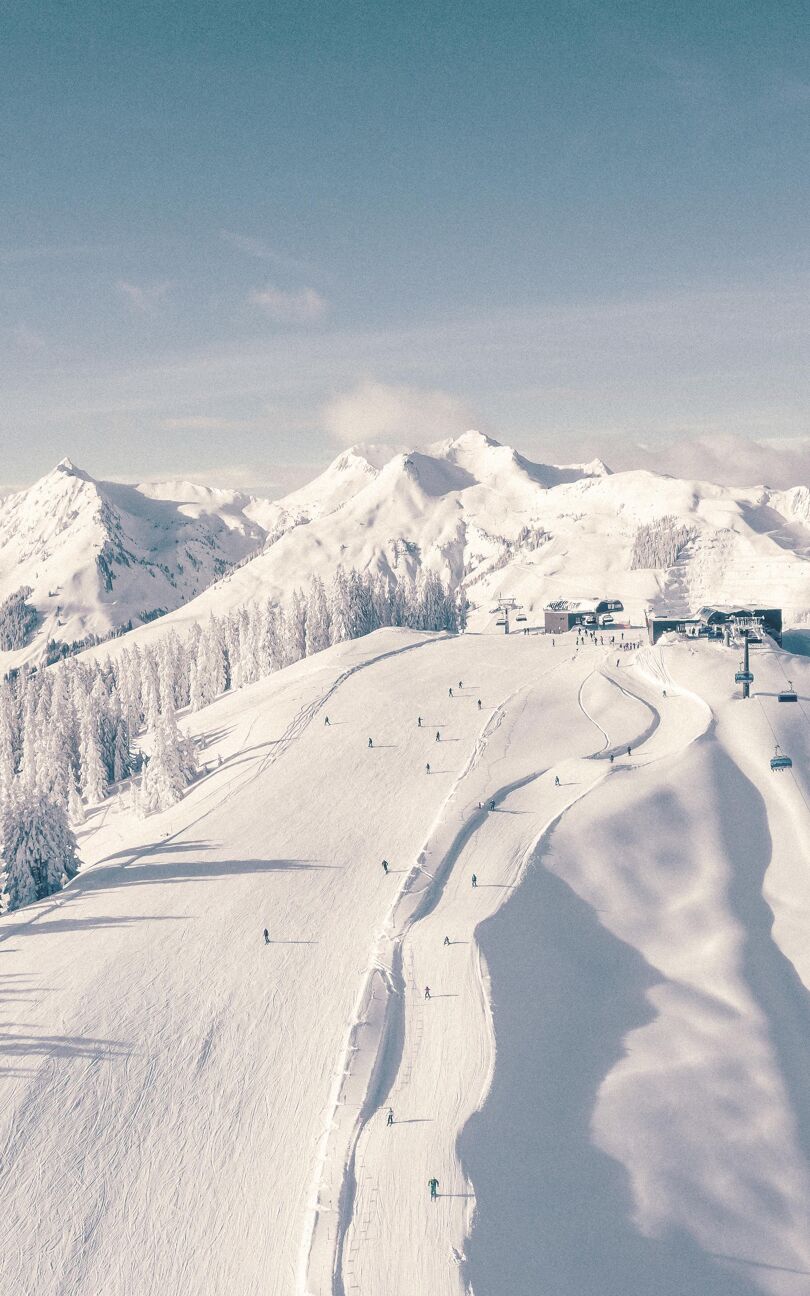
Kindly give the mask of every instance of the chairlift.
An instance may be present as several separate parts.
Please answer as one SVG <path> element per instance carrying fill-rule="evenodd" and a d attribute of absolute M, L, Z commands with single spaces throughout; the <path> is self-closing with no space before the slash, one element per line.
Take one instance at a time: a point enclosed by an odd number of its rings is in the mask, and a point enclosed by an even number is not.
<path fill-rule="evenodd" d="M 775 749 L 775 753 L 770 762 L 770 767 L 772 771 L 777 771 L 788 768 L 792 768 L 792 759 L 788 756 L 781 754 L 778 744 Z"/>
<path fill-rule="evenodd" d="M 754 679 L 754 675 L 751 671 L 739 670 L 735 673 L 735 683 L 753 683 Z"/>
<path fill-rule="evenodd" d="M 506 626 L 507 623 L 505 619 L 499 619 L 495 621 L 496 626 Z"/>
<path fill-rule="evenodd" d="M 780 703 L 785 702 L 792 702 L 794 703 L 798 701 L 797 694 L 794 690 L 791 681 L 788 681 L 788 687 L 778 693 L 778 700 Z"/>
<path fill-rule="evenodd" d="M 515 617 L 517 622 L 526 622 L 527 618 L 525 614 L 520 614 Z"/>

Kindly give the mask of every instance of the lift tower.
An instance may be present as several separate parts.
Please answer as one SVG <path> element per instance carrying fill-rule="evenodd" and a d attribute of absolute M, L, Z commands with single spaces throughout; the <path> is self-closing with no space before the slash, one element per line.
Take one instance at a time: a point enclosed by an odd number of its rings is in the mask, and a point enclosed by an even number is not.
<path fill-rule="evenodd" d="M 493 614 L 498 612 L 498 618 L 495 625 L 503 625 L 505 634 L 508 635 L 510 631 L 509 621 L 510 613 L 513 612 L 517 613 L 523 606 L 513 598 L 498 598 L 496 608 L 492 610 Z"/>
<path fill-rule="evenodd" d="M 749 631 L 743 628 L 742 633 L 744 656 L 741 668 L 735 675 L 735 682 L 742 684 L 744 700 L 750 698 L 750 686 L 753 681 L 754 677 L 750 670 L 749 653 Z"/>

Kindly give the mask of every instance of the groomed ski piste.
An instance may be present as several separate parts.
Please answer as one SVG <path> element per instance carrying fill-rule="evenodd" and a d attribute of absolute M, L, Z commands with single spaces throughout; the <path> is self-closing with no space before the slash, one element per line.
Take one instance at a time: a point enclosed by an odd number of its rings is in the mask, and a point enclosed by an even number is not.
<path fill-rule="evenodd" d="M 770 647 L 752 653 L 755 697 L 735 696 L 736 653 L 720 646 L 675 644 L 629 652 L 539 636 L 431 635 L 388 629 L 335 647 L 222 699 L 182 723 L 205 740 L 206 771 L 176 808 L 141 822 L 114 796 L 92 813 L 79 838 L 84 870 L 60 895 L 0 919 L 4 1020 L 0 1042 L 0 1191 L 6 1227 L 0 1278 L 4 1296 L 415 1296 L 690 1296 L 810 1293 L 810 725 L 810 665 Z M 792 771 L 771 772 L 774 743 L 794 758 Z M 793 707 L 776 702 L 788 674 L 800 693 Z"/>

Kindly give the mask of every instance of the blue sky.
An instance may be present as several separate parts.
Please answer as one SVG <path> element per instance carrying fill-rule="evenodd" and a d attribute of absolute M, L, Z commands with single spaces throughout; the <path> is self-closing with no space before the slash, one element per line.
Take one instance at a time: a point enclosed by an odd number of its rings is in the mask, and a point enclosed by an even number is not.
<path fill-rule="evenodd" d="M 172 473 L 280 490 L 305 479 L 350 439 L 418 439 L 474 424 L 540 458 L 603 454 L 619 462 L 636 441 L 652 448 L 725 434 L 791 442 L 809 435 L 807 215 L 810 180 L 810 74 L 805 4 L 584 0 L 442 3 L 187 3 L 6 0 L 0 49 L 0 426 L 1 482 L 22 485 L 67 454 L 97 476 L 154 477 Z"/>

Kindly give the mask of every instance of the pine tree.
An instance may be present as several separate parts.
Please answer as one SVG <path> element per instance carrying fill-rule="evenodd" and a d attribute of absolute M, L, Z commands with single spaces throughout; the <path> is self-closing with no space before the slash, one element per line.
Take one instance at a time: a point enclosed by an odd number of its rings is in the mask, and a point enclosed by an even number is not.
<path fill-rule="evenodd" d="M 2 831 L 4 872 L 3 887 L 6 908 L 12 910 L 57 892 L 76 874 L 79 864 L 76 852 L 76 842 L 63 807 L 47 797 L 28 794 L 21 791 L 4 802 L 2 813 Z"/>
<path fill-rule="evenodd" d="M 321 651 L 331 645 L 332 619 L 323 581 L 318 576 L 314 576 L 311 581 L 306 610 L 306 651 L 308 655 Z"/>

